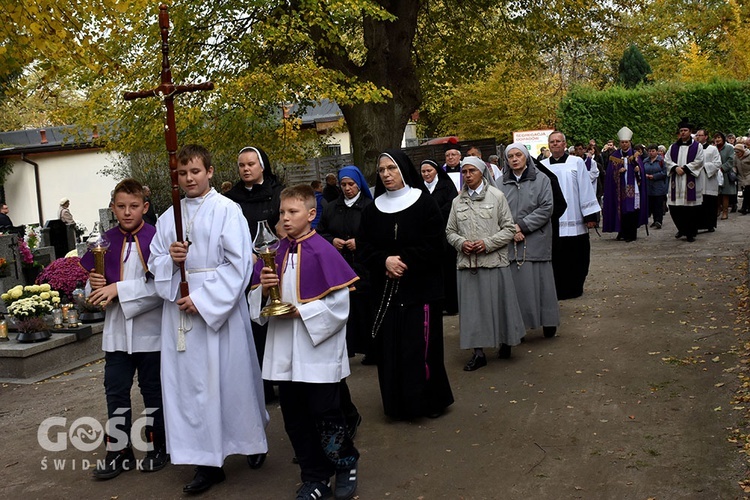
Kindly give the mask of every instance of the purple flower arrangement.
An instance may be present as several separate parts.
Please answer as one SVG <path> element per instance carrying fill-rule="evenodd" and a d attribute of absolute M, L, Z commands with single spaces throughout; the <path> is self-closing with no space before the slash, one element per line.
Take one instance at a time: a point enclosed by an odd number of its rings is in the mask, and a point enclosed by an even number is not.
<path fill-rule="evenodd" d="M 37 279 L 37 283 L 48 283 L 52 289 L 58 291 L 69 299 L 72 297 L 72 293 L 78 283 L 85 283 L 88 279 L 88 273 L 80 264 L 80 258 L 76 257 L 58 258 L 45 268 L 40 274 Z"/>
<path fill-rule="evenodd" d="M 18 246 L 23 267 L 31 267 L 35 264 L 33 255 L 28 245 L 24 239 L 19 239 Z"/>

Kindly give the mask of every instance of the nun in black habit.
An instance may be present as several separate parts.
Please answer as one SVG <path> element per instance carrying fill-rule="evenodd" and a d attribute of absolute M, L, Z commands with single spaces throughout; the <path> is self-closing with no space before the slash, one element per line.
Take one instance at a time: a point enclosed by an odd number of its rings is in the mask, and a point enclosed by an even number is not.
<path fill-rule="evenodd" d="M 454 401 L 444 364 L 442 308 L 441 303 L 443 298 L 444 222 L 439 210 L 409 158 L 401 150 L 388 150 L 378 158 L 375 201 L 364 209 L 357 239 L 357 258 L 369 269 L 376 309 L 374 347 L 377 351 L 379 382 L 385 414 L 395 419 L 411 419 L 423 416 L 438 417 Z"/>
<path fill-rule="evenodd" d="M 437 203 L 444 221 L 444 226 L 447 225 L 448 217 L 450 213 L 452 202 L 458 195 L 455 185 L 446 172 L 430 159 L 422 161 L 420 168 L 420 172 L 425 186 L 432 197 Z M 445 241 L 445 253 L 443 261 L 444 295 L 443 312 L 449 315 L 454 315 L 458 313 L 457 279 L 455 266 L 456 260 L 456 250 Z"/>

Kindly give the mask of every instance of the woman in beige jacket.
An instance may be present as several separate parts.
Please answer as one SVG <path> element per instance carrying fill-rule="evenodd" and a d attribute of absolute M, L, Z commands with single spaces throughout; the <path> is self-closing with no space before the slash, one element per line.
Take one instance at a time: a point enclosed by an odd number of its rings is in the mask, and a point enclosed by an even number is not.
<path fill-rule="evenodd" d="M 499 358 L 510 358 L 511 346 L 518 344 L 526 332 L 510 270 L 507 246 L 515 236 L 515 227 L 511 211 L 503 193 L 494 186 L 494 182 L 483 161 L 475 157 L 465 157 L 461 163 L 461 174 L 464 182 L 459 196 L 453 200 L 446 230 L 448 242 L 457 250 L 458 290 L 460 320 L 460 345 L 462 349 L 473 349 L 473 355 L 464 368 L 465 371 L 473 371 L 487 365 L 484 347 L 499 348 Z"/>

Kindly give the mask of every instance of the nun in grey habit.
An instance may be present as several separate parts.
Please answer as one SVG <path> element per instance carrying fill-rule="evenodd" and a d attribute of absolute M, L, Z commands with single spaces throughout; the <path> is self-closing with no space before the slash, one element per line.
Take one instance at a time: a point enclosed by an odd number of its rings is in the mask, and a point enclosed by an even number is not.
<path fill-rule="evenodd" d="M 453 201 L 446 231 L 448 242 L 457 250 L 458 290 L 460 320 L 460 347 L 475 351 L 463 370 L 472 371 L 487 365 L 484 348 L 499 348 L 499 358 L 510 358 L 511 346 L 518 345 L 525 332 L 524 324 L 510 271 L 507 246 L 512 242 L 515 232 L 513 218 L 505 196 L 495 185 L 491 174 L 482 160 L 475 157 L 465 157 L 461 163 L 463 185 L 459 196 Z"/>

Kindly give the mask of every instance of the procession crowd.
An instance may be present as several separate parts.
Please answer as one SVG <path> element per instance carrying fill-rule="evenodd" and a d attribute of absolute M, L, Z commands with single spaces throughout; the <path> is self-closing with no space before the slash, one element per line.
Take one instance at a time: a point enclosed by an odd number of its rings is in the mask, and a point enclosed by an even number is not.
<path fill-rule="evenodd" d="M 362 420 L 346 384 L 352 356 L 363 353 L 363 363 L 376 365 L 384 414 L 395 420 L 440 417 L 454 401 L 443 358 L 443 314 L 459 314 L 460 346 L 472 352 L 463 370 L 472 372 L 488 365 L 486 349 L 496 349 L 498 358 L 507 358 L 529 330 L 541 329 L 544 337 L 554 337 L 560 322 L 558 301 L 582 296 L 590 259 L 589 229 L 599 228 L 631 243 L 642 224 L 661 230 L 666 205 L 681 237 L 693 242 L 699 229 L 715 230 L 717 218 L 726 219 L 737 194 L 736 183 L 750 190 L 750 154 L 719 132 L 710 145 L 707 133 L 682 120 L 676 142 L 667 148 L 633 145 L 632 132 L 625 126 L 618 132 L 619 147 L 576 144 L 570 152 L 563 132 L 550 133 L 547 151 L 535 159 L 523 143 L 507 145 L 501 167 L 496 156 L 484 161 L 474 147 L 465 157 L 456 143 L 447 143 L 444 161 L 423 160 L 417 167 L 402 150 L 388 150 L 379 155 L 374 191 L 356 166 L 346 166 L 321 183 L 283 187 L 275 177 L 268 155 L 258 147 L 242 148 L 237 161 L 239 180 L 219 193 L 210 186 L 213 170 L 210 152 L 198 145 L 185 145 L 178 153 L 178 183 L 186 197 L 159 217 L 155 227 L 143 221 L 150 208 L 142 185 L 130 178 L 116 185 L 111 208 L 120 224 L 106 233 L 112 244 L 105 257 L 105 274 L 95 273 L 91 252 L 80 261 L 89 273 L 90 301 L 107 307 L 103 339 L 107 414 L 124 418 L 107 432 L 107 460 L 93 471 L 97 479 L 110 479 L 137 467 L 131 440 L 131 386 L 135 375 L 153 423 L 144 430 L 150 447 L 139 468 L 146 472 L 161 470 L 167 463 L 196 465 L 195 475 L 182 491 L 197 494 L 226 479 L 222 466 L 228 455 L 246 455 L 250 468 L 262 468 L 268 449 L 265 430 L 269 417 L 264 405 L 277 397 L 302 478 L 296 499 L 352 498 L 357 490 L 359 453 L 353 441 Z M 278 293 L 290 306 L 277 316 L 265 309 Z M 255 254 L 275 249 L 273 267 Z M 745 195 L 741 213 L 750 212 Z"/>

